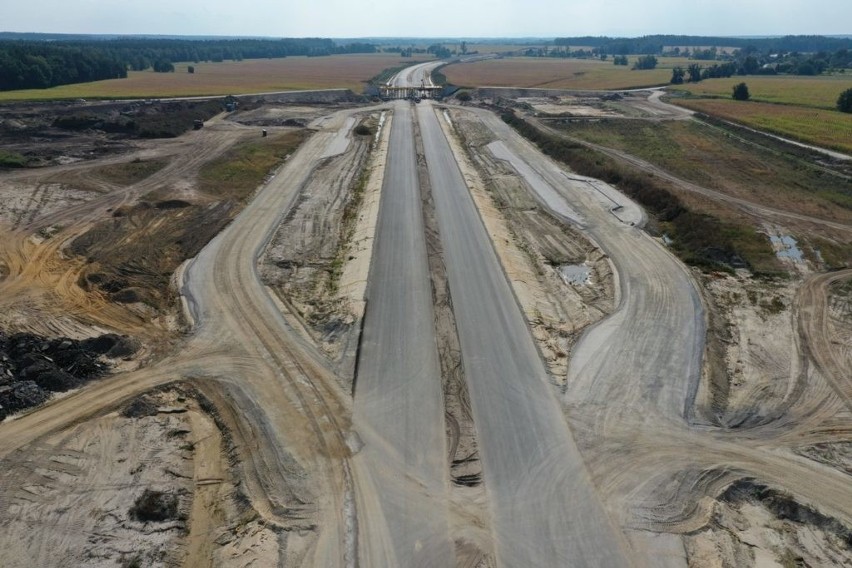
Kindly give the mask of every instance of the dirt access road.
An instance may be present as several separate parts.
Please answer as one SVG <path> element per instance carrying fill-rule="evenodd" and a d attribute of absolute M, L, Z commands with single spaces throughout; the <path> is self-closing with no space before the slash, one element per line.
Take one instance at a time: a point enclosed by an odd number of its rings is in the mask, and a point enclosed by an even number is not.
<path fill-rule="evenodd" d="M 187 266 L 179 279 L 194 325 L 194 333 L 178 353 L 149 368 L 129 374 L 117 375 L 1 426 L 0 457 L 47 434 L 106 412 L 139 393 L 170 381 L 191 378 L 203 389 L 215 391 L 235 409 L 230 427 L 240 450 L 242 479 L 253 507 L 268 524 L 282 529 L 290 544 L 284 550 L 303 551 L 302 561 L 312 566 L 351 565 L 355 542 L 346 527 L 353 527 L 354 508 L 346 504 L 350 487 L 345 459 L 350 453 L 343 436 L 348 432 L 349 400 L 315 350 L 299 342 L 258 277 L 256 259 L 319 161 L 331 158 L 342 129 L 352 129 L 348 111 L 323 121 L 318 131 L 260 192 L 243 213 Z M 317 525 L 329 528 L 321 531 L 322 542 L 315 542 L 311 528 Z M 189 566 L 206 563 L 209 559 L 188 559 Z"/>

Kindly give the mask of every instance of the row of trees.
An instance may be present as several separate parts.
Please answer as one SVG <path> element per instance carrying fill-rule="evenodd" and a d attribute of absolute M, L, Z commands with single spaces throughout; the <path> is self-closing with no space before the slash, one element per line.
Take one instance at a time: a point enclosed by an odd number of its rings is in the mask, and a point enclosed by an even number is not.
<path fill-rule="evenodd" d="M 738 73 L 741 75 L 751 74 L 747 72 L 741 72 L 739 67 L 735 64 L 730 62 L 721 64 L 713 64 L 712 66 L 704 67 L 697 63 L 690 64 L 685 71 L 680 65 L 673 68 L 671 82 L 673 84 L 682 84 L 685 82 L 697 83 L 704 79 L 717 78 L 726 78 Z"/>
<path fill-rule="evenodd" d="M 39 44 L 22 46 L 13 44 L 0 44 L 0 90 L 11 90 L 31 88 L 46 88 L 58 85 L 127 77 L 127 66 L 124 61 L 94 48 L 86 47 L 74 47 Z"/>
<path fill-rule="evenodd" d="M 219 61 L 261 58 L 278 58 L 290 56 L 320 56 L 349 53 L 374 53 L 376 49 L 375 45 L 362 43 L 336 44 L 332 39 L 314 38 L 269 40 L 255 39 L 215 40 L 142 39 L 128 39 L 72 41 L 38 41 L 26 40 L 0 41 L 0 91 L 30 88 L 45 88 L 60 85 L 126 77 L 128 69 L 139 71 L 153 68 L 157 71 L 171 71 L 176 61 Z"/>
<path fill-rule="evenodd" d="M 770 53 L 782 53 L 793 52 L 804 53 L 831 52 L 843 49 L 852 49 L 852 38 L 816 36 L 789 36 L 770 38 L 744 38 L 672 35 L 652 35 L 634 38 L 586 37 L 570 37 L 556 38 L 554 42 L 555 46 L 585 46 L 595 49 L 598 54 L 623 55 L 637 53 L 662 55 L 667 46 L 682 46 L 702 53 L 709 46 L 723 46 L 743 49 L 747 48 Z"/>

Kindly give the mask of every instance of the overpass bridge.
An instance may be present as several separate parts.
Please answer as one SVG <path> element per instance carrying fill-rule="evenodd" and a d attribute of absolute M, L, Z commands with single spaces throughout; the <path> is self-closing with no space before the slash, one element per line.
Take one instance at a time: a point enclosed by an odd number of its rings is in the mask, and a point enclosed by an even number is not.
<path fill-rule="evenodd" d="M 438 98 L 443 91 L 444 87 L 440 86 L 398 86 L 384 85 L 379 88 L 382 98 L 395 99 L 418 98 Z"/>

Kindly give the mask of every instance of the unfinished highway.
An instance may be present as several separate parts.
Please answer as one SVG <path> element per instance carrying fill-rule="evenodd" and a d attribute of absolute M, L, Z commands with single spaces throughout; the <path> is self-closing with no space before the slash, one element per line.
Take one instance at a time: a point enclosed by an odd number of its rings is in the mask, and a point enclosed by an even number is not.
<path fill-rule="evenodd" d="M 603 510 L 557 402 L 550 389 L 544 365 L 455 160 L 431 104 L 425 103 L 417 109 L 435 202 L 462 351 L 462 357 L 480 441 L 485 482 L 491 504 L 498 562 L 506 566 L 558 566 L 562 565 L 613 566 L 626 565 L 621 539 Z"/>
<path fill-rule="evenodd" d="M 401 567 L 552 567 L 687 566 L 686 538 L 711 525 L 721 490 L 745 476 L 787 491 L 847 523 L 852 502 L 846 473 L 792 453 L 803 438 L 849 440 L 848 418 L 832 409 L 849 401 L 848 382 L 819 380 L 844 377 L 849 367 L 849 346 L 837 344 L 829 289 L 849 278 L 848 272 L 811 279 L 799 296 L 799 324 L 816 363 L 808 386 L 791 383 L 790 392 L 807 391 L 790 421 L 805 417 L 795 430 L 767 422 L 740 432 L 718 428 L 693 415 L 705 350 L 705 304 L 692 274 L 666 247 L 643 231 L 645 212 L 613 187 L 572 173 L 553 162 L 488 110 L 397 101 L 377 107 L 343 109 L 312 122 L 312 134 L 261 189 L 237 217 L 175 275 L 192 328 L 171 353 L 147 368 L 110 377 L 0 425 L 0 457 L 30 467 L 23 447 L 120 407 L 137 395 L 174 381 L 188 381 L 215 403 L 232 439 L 234 475 L 245 503 L 238 527 L 203 536 L 212 549 L 215 535 L 233 537 L 247 517 L 269 529 L 280 566 Z M 306 196 L 326 198 L 322 169 L 333 163 L 351 166 L 356 146 L 366 154 L 370 140 L 354 141 L 357 124 L 374 124 L 379 112 L 392 114 L 366 162 L 376 187 L 374 217 L 359 209 L 370 245 L 363 320 L 353 319 L 361 330 L 351 394 L 339 368 L 261 276 L 260 259 L 279 228 L 314 222 L 315 212 L 288 225 Z M 486 172 L 509 180 L 525 200 L 553 216 L 555 240 L 584 237 L 614 280 L 598 286 L 615 297 L 592 326 L 577 325 L 563 384 L 558 386 L 524 298 L 536 281 L 523 290 L 508 251 L 516 235 L 495 233 L 487 193 L 473 178 Z M 467 460 L 476 464 L 473 475 L 456 476 L 450 399 L 446 369 L 448 333 L 453 335 L 453 358 L 470 420 Z M 407 67 L 388 83 L 401 88 L 430 85 L 429 74 L 440 61 Z M 217 153 L 245 134 L 224 124 L 215 126 Z M 95 214 L 94 206 L 85 204 L 56 218 Z M 212 559 L 188 556 L 185 566 L 211 566 Z M 823 416 L 840 416 L 827 439 Z M 482 172 L 468 165 L 487 155 Z M 340 184 L 344 196 L 354 185 Z"/>
<path fill-rule="evenodd" d="M 429 274 L 415 150 L 411 106 L 408 102 L 395 103 L 387 165 L 384 176 L 380 214 L 370 278 L 354 396 L 354 426 L 365 446 L 354 460 L 366 479 L 359 480 L 359 501 L 362 512 L 370 508 L 372 514 L 360 516 L 361 560 L 367 566 L 452 566 L 453 551 L 448 526 L 448 468 L 441 381 L 435 333 L 431 283 Z"/>

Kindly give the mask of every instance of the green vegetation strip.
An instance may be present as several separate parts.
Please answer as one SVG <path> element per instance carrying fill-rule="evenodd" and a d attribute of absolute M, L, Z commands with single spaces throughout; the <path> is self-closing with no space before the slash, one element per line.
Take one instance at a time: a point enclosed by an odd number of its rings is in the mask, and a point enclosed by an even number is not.
<path fill-rule="evenodd" d="M 28 160 L 23 156 L 17 153 L 0 150 L 0 168 L 22 168 L 27 166 Z"/>
<path fill-rule="evenodd" d="M 308 135 L 305 131 L 299 130 L 286 133 L 243 144 L 233 149 L 220 158 L 205 165 L 199 173 L 199 186 L 202 191 L 213 196 L 228 197 L 242 200 L 248 198 L 257 188 L 268 174 L 301 144 Z"/>
<path fill-rule="evenodd" d="M 580 174 L 600 179 L 615 186 L 649 210 L 659 223 L 660 229 L 672 239 L 672 248 L 681 259 L 688 264 L 711 270 L 730 270 L 737 266 L 746 265 L 758 274 L 781 274 L 782 270 L 767 239 L 748 225 L 723 221 L 716 217 L 691 210 L 684 205 L 678 197 L 651 175 L 637 172 L 619 164 L 605 155 L 564 139 L 543 132 L 511 112 L 504 112 L 502 119 L 535 144 L 546 154 L 566 164 Z"/>

